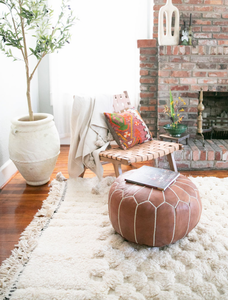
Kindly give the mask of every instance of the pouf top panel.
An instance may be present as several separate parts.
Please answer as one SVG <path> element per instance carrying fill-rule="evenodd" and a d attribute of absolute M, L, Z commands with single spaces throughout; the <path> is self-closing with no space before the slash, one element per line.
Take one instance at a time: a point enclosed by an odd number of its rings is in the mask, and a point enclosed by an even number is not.
<path fill-rule="evenodd" d="M 152 246 L 163 246 L 172 243 L 185 236 L 194 228 L 199 221 L 202 210 L 202 206 L 198 190 L 192 181 L 181 174 L 175 182 L 168 187 L 164 192 L 157 189 L 135 184 L 129 183 L 124 180 L 126 175 L 135 171 L 135 170 L 124 173 L 117 178 L 111 187 L 109 194 L 109 216 L 114 229 L 129 241 Z"/>

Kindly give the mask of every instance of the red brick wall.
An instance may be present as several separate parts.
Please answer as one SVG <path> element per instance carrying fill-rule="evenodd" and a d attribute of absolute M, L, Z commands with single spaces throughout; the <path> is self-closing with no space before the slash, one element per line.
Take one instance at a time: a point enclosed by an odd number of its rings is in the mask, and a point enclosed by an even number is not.
<path fill-rule="evenodd" d="M 169 121 L 168 117 L 163 112 L 163 105 L 165 104 L 169 105 L 169 90 L 171 90 L 174 97 L 174 99 L 183 98 L 186 104 L 184 107 L 183 118 L 183 124 L 188 124 L 189 132 L 193 134 L 196 132 L 197 120 L 199 92 L 201 88 L 205 91 L 219 91 L 228 92 L 228 46 L 221 47 L 207 46 L 198 46 L 194 47 L 186 46 L 160 46 L 158 49 L 158 73 L 157 100 L 158 118 L 157 122 L 159 131 L 163 131 L 161 127 Z"/>
<path fill-rule="evenodd" d="M 158 74 L 158 51 L 157 42 L 154 38 L 153 40 L 138 40 L 138 48 L 140 48 L 140 83 L 141 89 L 140 98 L 140 102 L 141 108 L 140 106 L 141 115 L 150 130 L 154 136 L 157 134 L 157 96 Z"/>
<path fill-rule="evenodd" d="M 213 46 L 220 45 L 228 45 L 228 0 L 172 0 L 173 4 L 179 9 L 180 17 L 180 26 L 183 26 L 183 22 L 185 19 L 187 26 L 189 23 L 189 18 L 191 12 L 192 14 L 192 25 L 193 37 L 195 44 L 202 45 L 209 45 Z M 158 28 L 158 14 L 160 7 L 166 3 L 166 0 L 154 0 L 154 33 L 153 38 L 157 38 Z"/>
<path fill-rule="evenodd" d="M 184 118 L 182 123 L 188 125 L 190 133 L 194 134 L 196 132 L 197 120 L 197 109 L 199 93 L 201 88 L 205 91 L 228 91 L 228 0 L 173 0 L 173 4 L 178 7 L 180 14 L 180 25 L 185 20 L 189 25 L 189 16 L 192 12 L 193 35 L 194 39 L 194 46 L 158 46 L 157 41 L 157 36 L 158 12 L 161 6 L 165 4 L 167 0 L 154 0 L 154 39 L 138 41 L 138 47 L 140 50 L 140 80 L 141 98 L 140 102 L 141 108 L 141 114 L 154 136 L 165 131 L 162 126 L 170 122 L 168 118 L 163 112 L 165 104 L 169 104 L 169 90 L 171 90 L 174 98 L 182 97 L 186 103 L 185 110 L 183 114 Z"/>

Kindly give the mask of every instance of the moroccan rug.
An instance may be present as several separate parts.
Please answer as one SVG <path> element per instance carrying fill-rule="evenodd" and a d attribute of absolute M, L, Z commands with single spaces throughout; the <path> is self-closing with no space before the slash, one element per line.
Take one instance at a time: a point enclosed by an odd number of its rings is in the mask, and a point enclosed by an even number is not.
<path fill-rule="evenodd" d="M 212 177 L 206 178 L 190 178 L 199 189 L 203 205 L 203 212 L 199 224 L 186 237 L 172 245 L 160 248 L 147 247 L 127 242 L 119 234 L 115 233 L 109 221 L 107 206 L 109 188 L 114 179 L 108 176 L 99 185 L 96 178 L 88 179 L 71 179 L 66 182 L 54 180 L 48 197 L 30 225 L 26 229 L 10 258 L 4 261 L 0 269 L 0 299 L 47 300 L 100 300 L 105 299 L 112 300 L 116 299 L 129 300 L 158 299 L 170 300 L 174 299 L 185 300 L 217 299 L 222 300 L 228 299 L 228 178 L 220 179 Z"/>

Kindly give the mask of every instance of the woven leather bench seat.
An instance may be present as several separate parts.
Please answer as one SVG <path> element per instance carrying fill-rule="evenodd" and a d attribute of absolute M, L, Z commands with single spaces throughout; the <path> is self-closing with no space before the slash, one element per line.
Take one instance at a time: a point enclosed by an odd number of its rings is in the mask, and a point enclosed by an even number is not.
<path fill-rule="evenodd" d="M 118 147 L 113 148 L 108 148 L 107 150 L 100 152 L 100 160 L 105 161 L 109 161 L 111 162 L 116 161 L 116 166 L 120 167 L 120 164 L 129 165 L 134 163 L 153 160 L 160 157 L 167 155 L 168 159 L 172 164 L 173 158 L 171 155 L 174 152 L 182 149 L 183 145 L 176 143 L 157 140 L 152 140 L 152 141 L 141 144 L 136 145 L 133 147 L 126 150 L 123 150 Z M 119 168 L 120 174 L 122 173 Z M 175 165 L 174 168 L 175 170 Z"/>

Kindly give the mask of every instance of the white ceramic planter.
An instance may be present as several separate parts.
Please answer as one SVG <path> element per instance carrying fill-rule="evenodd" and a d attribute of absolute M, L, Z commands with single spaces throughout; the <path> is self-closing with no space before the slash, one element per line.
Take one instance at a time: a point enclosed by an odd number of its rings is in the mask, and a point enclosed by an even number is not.
<path fill-rule="evenodd" d="M 10 157 L 18 169 L 21 174 L 26 180 L 27 184 L 35 186 L 44 184 L 48 182 L 55 166 L 60 150 L 60 142 L 59 135 L 55 126 L 52 115 L 43 113 L 36 113 L 34 116 L 35 121 L 29 121 L 29 116 L 22 116 L 12 120 L 11 130 L 9 140 L 9 151 Z"/>

